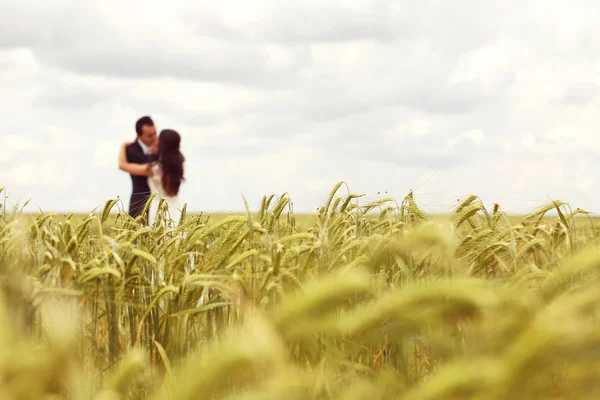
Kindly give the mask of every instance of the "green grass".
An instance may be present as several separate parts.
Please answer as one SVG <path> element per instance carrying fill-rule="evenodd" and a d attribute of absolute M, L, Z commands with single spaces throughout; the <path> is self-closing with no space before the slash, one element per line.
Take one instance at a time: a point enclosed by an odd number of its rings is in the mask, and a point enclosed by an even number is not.
<path fill-rule="evenodd" d="M 339 194 L 337 184 L 318 214 L 304 215 L 290 214 L 285 197 L 275 201 L 265 197 L 258 213 L 187 215 L 179 228 L 165 226 L 163 209 L 155 225 L 149 228 L 123 214 L 110 214 L 112 202 L 97 213 L 81 215 L 31 215 L 0 211 L 0 325 L 0 393 L 2 398 L 144 399 L 579 399 L 596 398 L 600 393 L 600 360 L 597 356 L 600 333 L 600 255 L 596 220 L 572 212 L 565 203 L 553 203 L 527 216 L 506 216 L 500 208 L 486 209 L 476 195 L 459 205 L 452 215 L 428 215 L 418 208 L 409 194 L 398 206 L 393 201 L 356 205 L 351 196 Z"/>
<path fill-rule="evenodd" d="M 246 212 L 225 212 L 199 213 L 189 212 L 190 217 L 204 217 L 208 224 L 217 223 L 229 217 L 236 216 L 245 216 Z M 576 229 L 600 228 L 600 217 L 596 216 L 575 216 Z M 316 222 L 316 214 L 300 213 L 296 213 L 295 216 L 297 225 L 302 228 L 307 228 Z M 64 221 L 68 218 L 74 222 L 81 221 L 86 218 L 89 214 L 85 213 L 74 213 L 70 214 L 62 213 L 46 213 L 55 215 L 54 219 L 57 221 Z M 432 221 L 442 224 L 450 224 L 455 214 L 430 214 L 429 216 Z M 517 224 L 527 216 L 520 214 L 508 214 L 507 217 L 511 224 Z M 111 213 L 107 222 L 109 225 L 114 223 L 118 213 Z M 23 213 L 21 216 L 29 219 L 37 217 L 39 214 L 29 213 Z M 541 220 L 547 222 L 554 221 L 557 217 L 544 216 Z M 376 214 L 371 217 L 376 220 L 379 216 Z M 255 219 L 257 215 L 255 211 L 252 215 Z"/>

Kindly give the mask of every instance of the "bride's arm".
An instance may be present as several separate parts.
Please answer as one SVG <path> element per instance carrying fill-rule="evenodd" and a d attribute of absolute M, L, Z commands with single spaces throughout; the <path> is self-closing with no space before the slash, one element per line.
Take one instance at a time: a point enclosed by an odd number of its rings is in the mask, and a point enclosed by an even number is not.
<path fill-rule="evenodd" d="M 126 155 L 126 148 L 130 143 L 126 142 L 122 144 L 119 155 L 119 168 L 133 175 L 142 176 L 152 176 L 153 172 L 150 163 L 146 164 L 128 163 Z"/>

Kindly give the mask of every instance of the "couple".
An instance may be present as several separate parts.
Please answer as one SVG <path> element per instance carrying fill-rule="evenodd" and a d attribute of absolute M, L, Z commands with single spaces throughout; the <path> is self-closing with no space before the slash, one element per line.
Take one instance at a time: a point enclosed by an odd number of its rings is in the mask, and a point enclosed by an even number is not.
<path fill-rule="evenodd" d="M 184 179 L 184 157 L 180 151 L 180 136 L 176 131 L 169 129 L 162 130 L 157 139 L 157 131 L 153 121 L 150 117 L 144 116 L 137 121 L 135 127 L 137 137 L 134 142 L 125 142 L 121 147 L 119 157 L 119 168 L 131 175 L 133 189 L 130 200 L 129 213 L 133 218 L 140 216 L 151 194 L 158 193 L 150 205 L 147 217 L 148 224 L 152 225 L 156 219 L 160 197 L 164 199 L 168 207 L 168 211 L 172 220 L 178 225 L 180 216 L 178 195 L 181 183 Z"/>

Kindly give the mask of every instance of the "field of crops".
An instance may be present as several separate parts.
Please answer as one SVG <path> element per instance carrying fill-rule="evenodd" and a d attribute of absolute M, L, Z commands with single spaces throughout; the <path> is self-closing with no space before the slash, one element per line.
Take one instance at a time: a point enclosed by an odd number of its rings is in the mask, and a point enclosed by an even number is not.
<path fill-rule="evenodd" d="M 600 250 L 595 220 L 557 200 L 521 219 L 508 218 L 497 204 L 488 210 L 475 195 L 458 204 L 452 217 L 441 222 L 420 210 L 410 194 L 399 202 L 387 198 L 368 205 L 339 183 L 316 214 L 298 224 L 287 195 L 264 197 L 261 209 L 213 220 L 203 215 L 183 215 L 180 227 L 168 227 L 163 209 L 154 227 L 147 227 L 123 214 L 113 214 L 117 200 L 107 202 L 105 209 L 82 217 L 22 214 L 20 208 L 0 210 L 0 399 L 370 399 L 591 399 L 600 396 L 600 275 Z"/>

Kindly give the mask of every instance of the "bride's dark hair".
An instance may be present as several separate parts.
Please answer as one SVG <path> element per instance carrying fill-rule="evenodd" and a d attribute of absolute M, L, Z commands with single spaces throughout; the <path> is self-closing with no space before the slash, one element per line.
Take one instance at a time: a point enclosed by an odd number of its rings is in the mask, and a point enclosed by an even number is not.
<path fill-rule="evenodd" d="M 176 131 L 169 129 L 165 129 L 160 132 L 158 149 L 159 161 L 163 174 L 162 181 L 163 186 L 167 194 L 174 196 L 178 194 L 180 186 L 184 178 L 183 164 L 185 160 L 184 156 L 180 151 L 180 136 Z"/>

